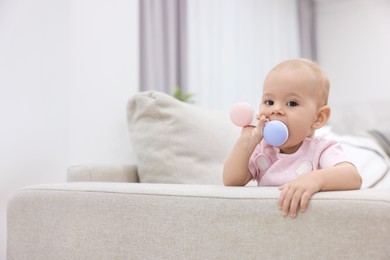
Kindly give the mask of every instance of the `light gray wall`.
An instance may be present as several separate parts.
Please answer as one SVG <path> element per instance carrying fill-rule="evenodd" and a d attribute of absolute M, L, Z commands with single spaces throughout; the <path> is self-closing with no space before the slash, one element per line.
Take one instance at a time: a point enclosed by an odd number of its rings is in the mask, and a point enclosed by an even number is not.
<path fill-rule="evenodd" d="M 390 125 L 388 113 L 390 109 L 390 8 L 390 1 L 384 0 L 344 0 L 340 1 L 332 0 L 317 0 L 317 14 L 318 60 L 327 72 L 331 80 L 331 90 L 330 103 L 333 108 L 331 119 L 335 129 L 345 133 L 349 133 L 355 129 L 376 128 L 390 130 Z"/>
<path fill-rule="evenodd" d="M 28 1 L 1 0 L 0 5 L 0 114 L 1 122 L 0 139 L 0 259 L 5 259 L 6 245 L 6 205 L 8 200 L 18 188 L 39 183 L 64 182 L 66 178 L 66 169 L 69 165 L 83 163 L 116 163 L 133 162 L 134 158 L 127 132 L 125 113 L 126 100 L 138 90 L 138 12 L 138 0 L 97 1 L 87 0 L 44 0 Z"/>

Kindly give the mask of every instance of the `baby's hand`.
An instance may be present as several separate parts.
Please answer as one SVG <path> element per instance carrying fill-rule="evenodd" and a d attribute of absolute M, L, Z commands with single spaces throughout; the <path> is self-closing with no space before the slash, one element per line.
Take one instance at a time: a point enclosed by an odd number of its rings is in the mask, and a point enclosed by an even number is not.
<path fill-rule="evenodd" d="M 269 118 L 264 115 L 258 114 L 257 113 L 256 118 L 259 121 L 257 127 L 258 127 L 262 130 L 264 127 L 266 123 L 270 121 Z"/>
<path fill-rule="evenodd" d="M 261 117 L 260 115 L 256 115 L 256 119 L 259 120 L 257 126 L 249 126 L 243 127 L 241 134 L 241 137 L 247 140 L 250 140 L 251 143 L 255 143 L 256 145 L 261 142 L 261 141 L 263 138 L 263 129 L 265 125 L 265 123 L 269 121 L 270 120 L 263 115 Z"/>
<path fill-rule="evenodd" d="M 279 208 L 285 216 L 289 213 L 291 217 L 296 217 L 299 206 L 301 212 L 304 212 L 306 210 L 309 200 L 312 196 L 314 194 L 320 190 L 320 186 L 312 177 L 312 172 L 297 179 L 283 185 L 278 188 L 281 192 L 278 202 Z"/>
<path fill-rule="evenodd" d="M 266 123 L 269 122 L 269 119 L 264 115 L 257 114 L 256 117 L 257 121 L 258 119 L 258 123 L 257 125 L 252 131 L 252 136 L 254 136 L 258 138 L 261 141 L 263 137 L 263 129 Z"/>

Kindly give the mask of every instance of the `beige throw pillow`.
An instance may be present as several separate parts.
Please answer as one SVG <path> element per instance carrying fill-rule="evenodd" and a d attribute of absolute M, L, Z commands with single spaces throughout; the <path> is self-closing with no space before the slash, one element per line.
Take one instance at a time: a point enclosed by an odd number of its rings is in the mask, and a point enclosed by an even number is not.
<path fill-rule="evenodd" d="M 240 129 L 231 123 L 227 111 L 217 111 L 206 109 L 179 101 L 168 95 L 153 91 L 137 93 L 128 103 L 128 120 L 130 135 L 134 150 L 138 158 L 138 170 L 140 182 L 167 183 L 210 184 L 222 184 L 222 177 L 223 163 L 239 135 Z"/>

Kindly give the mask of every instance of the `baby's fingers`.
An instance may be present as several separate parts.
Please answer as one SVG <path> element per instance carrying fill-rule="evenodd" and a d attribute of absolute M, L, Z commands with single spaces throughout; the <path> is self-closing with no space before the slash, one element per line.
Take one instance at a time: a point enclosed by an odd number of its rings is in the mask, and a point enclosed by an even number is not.
<path fill-rule="evenodd" d="M 302 194 L 300 204 L 300 211 L 303 212 L 306 210 L 310 199 L 313 194 L 308 191 L 306 191 Z"/>
<path fill-rule="evenodd" d="M 289 212 L 291 203 L 295 192 L 294 191 L 289 185 L 284 185 L 279 189 L 282 189 L 282 191 L 278 201 L 279 207 L 282 211 L 282 213 L 285 217 Z"/>
<path fill-rule="evenodd" d="M 298 190 L 296 190 L 293 195 L 291 200 L 289 209 L 291 218 L 292 217 L 296 217 L 298 209 L 299 205 L 300 207 L 300 202 L 302 202 L 302 192 L 301 192 Z"/>
<path fill-rule="evenodd" d="M 256 127 L 262 130 L 264 127 L 266 125 L 264 124 L 270 120 L 264 115 L 257 114 L 256 117 L 256 118 L 258 121 Z"/>
<path fill-rule="evenodd" d="M 287 184 L 286 184 L 278 188 L 282 191 L 281 192 L 278 202 L 279 209 L 282 210 L 283 215 L 285 216 L 289 214 L 292 218 L 297 216 L 297 214 L 299 208 L 302 212 L 306 210 L 309 200 L 312 194 L 308 191 L 300 190 L 302 189 L 297 189 Z"/>
<path fill-rule="evenodd" d="M 284 200 L 285 200 L 286 195 L 289 189 L 290 188 L 286 185 L 284 185 L 279 187 L 279 190 L 281 190 L 281 193 L 278 200 L 278 206 L 280 210 L 282 209 Z"/>

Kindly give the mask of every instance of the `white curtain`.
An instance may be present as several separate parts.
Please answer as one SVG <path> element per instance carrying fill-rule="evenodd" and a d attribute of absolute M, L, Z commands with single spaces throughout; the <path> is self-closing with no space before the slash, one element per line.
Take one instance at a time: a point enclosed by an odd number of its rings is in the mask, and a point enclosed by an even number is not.
<path fill-rule="evenodd" d="M 174 92 L 175 86 L 179 86 L 182 89 L 186 89 L 187 67 L 186 55 L 187 37 L 186 33 L 187 29 L 186 21 L 187 15 L 186 0 L 139 0 L 140 22 L 140 90 L 156 90 L 170 94 Z"/>
<path fill-rule="evenodd" d="M 261 95 L 263 79 L 268 71 L 276 64 L 286 59 L 300 56 L 300 37 L 297 1 L 287 0 L 140 0 L 140 90 L 152 89 L 172 93 L 173 85 L 179 85 L 181 89 L 193 93 L 196 104 L 205 107 L 227 110 L 235 103 L 239 101 L 244 101 L 248 102 L 257 109 Z"/>
<path fill-rule="evenodd" d="M 257 110 L 261 96 L 263 79 L 268 71 L 275 65 L 285 59 L 298 57 L 300 53 L 297 1 L 285 0 L 187 0 L 188 42 L 188 91 L 194 93 L 196 104 L 206 107 L 227 110 L 235 103 L 239 101 L 247 101 Z"/>
<path fill-rule="evenodd" d="M 315 12 L 316 4 L 314 0 L 297 0 L 298 9 L 298 13 L 300 37 L 300 43 L 301 57 L 310 59 L 315 61 L 317 60 L 316 25 L 316 14 Z"/>

